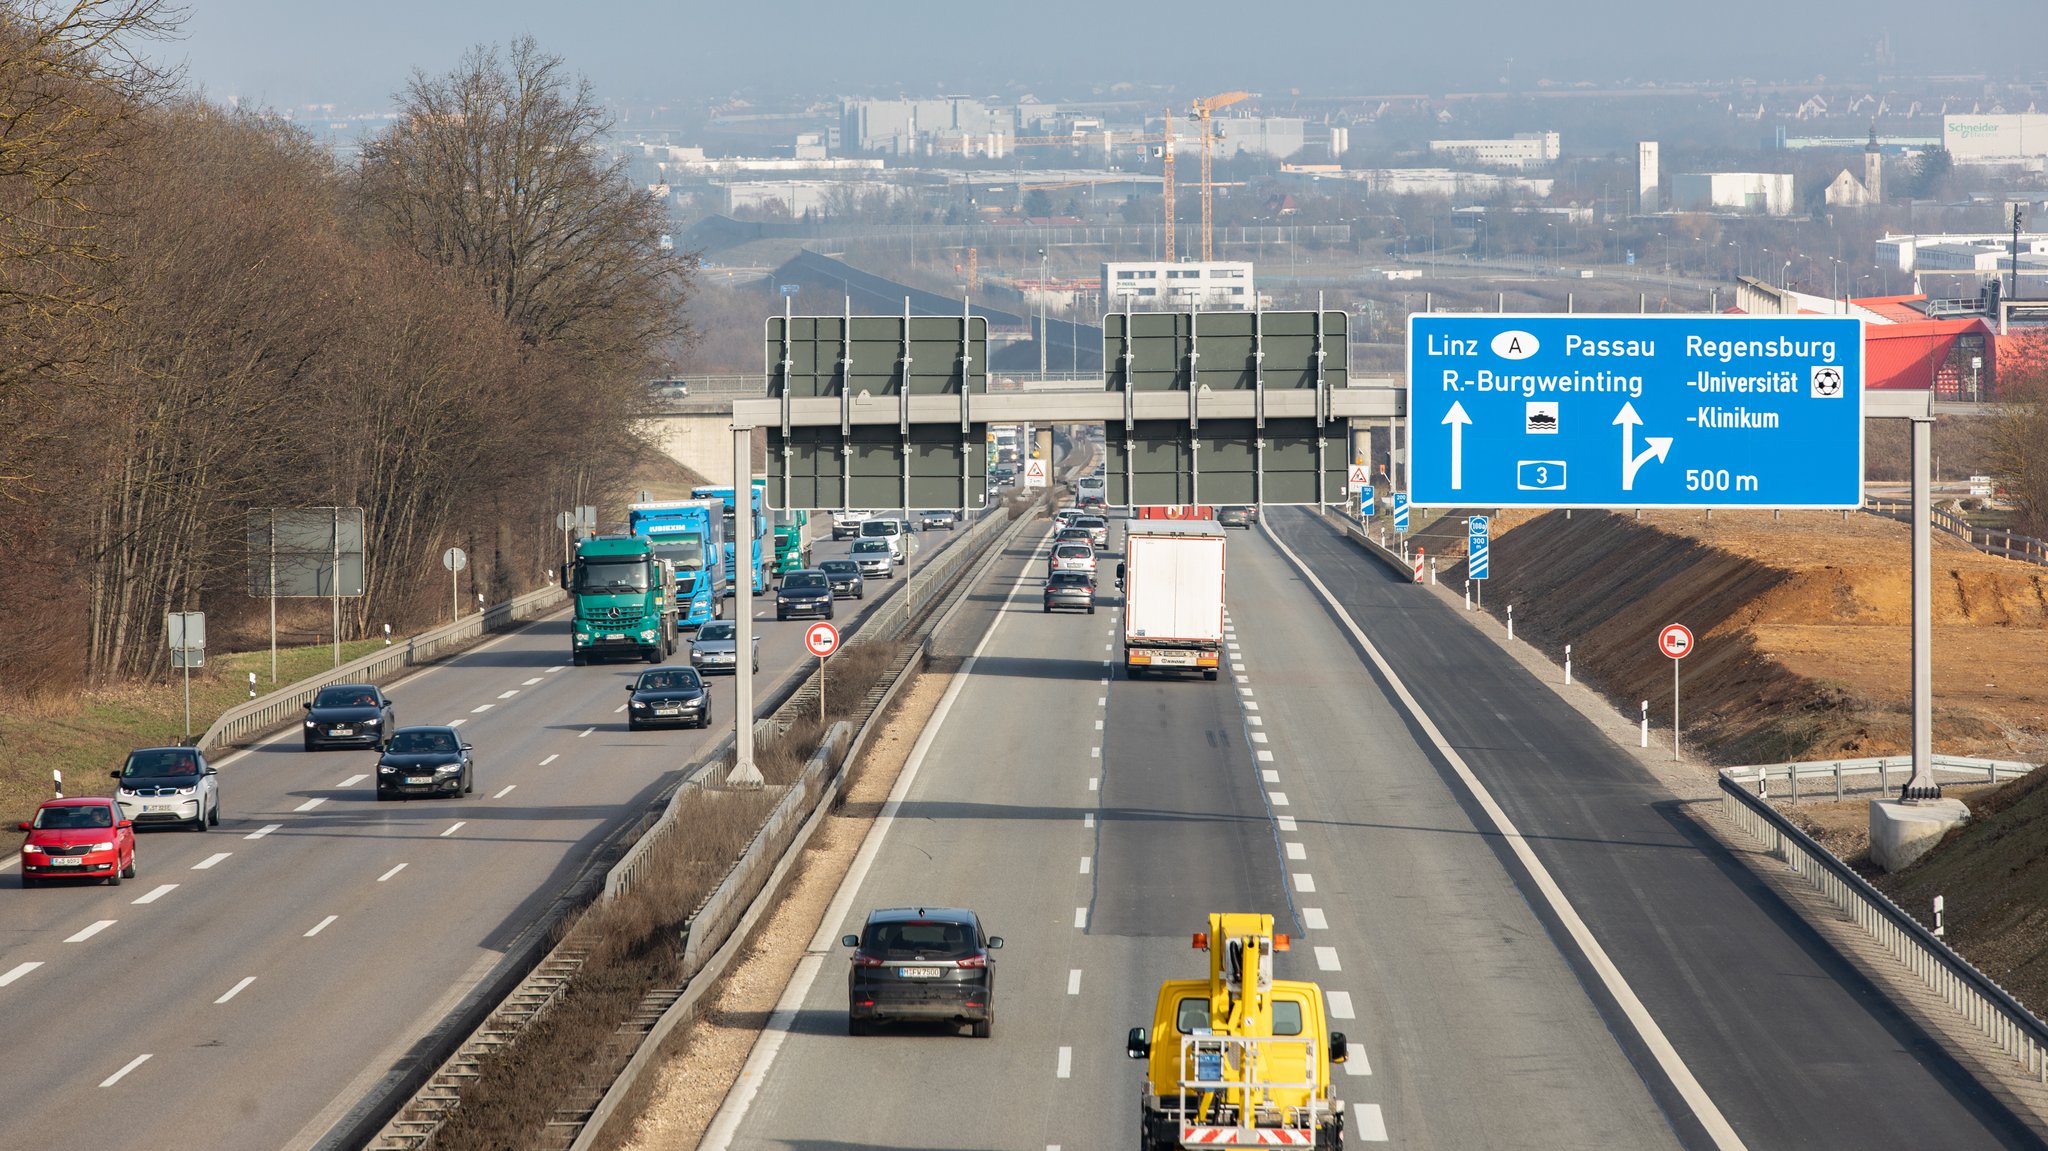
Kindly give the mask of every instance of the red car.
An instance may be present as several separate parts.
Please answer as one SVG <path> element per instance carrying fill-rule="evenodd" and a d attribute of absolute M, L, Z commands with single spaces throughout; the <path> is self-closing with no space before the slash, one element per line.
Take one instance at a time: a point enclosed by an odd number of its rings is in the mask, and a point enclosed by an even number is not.
<path fill-rule="evenodd" d="M 131 821 L 123 818 L 116 800 L 111 797 L 54 798 L 40 805 L 33 819 L 17 825 L 29 835 L 21 850 L 22 886 L 27 887 L 47 878 L 94 877 L 112 886 L 135 876 L 135 837 Z"/>

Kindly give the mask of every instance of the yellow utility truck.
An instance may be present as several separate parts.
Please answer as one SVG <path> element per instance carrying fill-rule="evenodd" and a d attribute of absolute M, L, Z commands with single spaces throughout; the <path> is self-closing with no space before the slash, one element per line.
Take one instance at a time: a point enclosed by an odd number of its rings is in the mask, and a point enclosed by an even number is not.
<path fill-rule="evenodd" d="M 1193 935 L 1193 948 L 1209 953 L 1208 980 L 1173 980 L 1160 986 L 1151 1029 L 1132 1028 L 1127 1039 L 1127 1056 L 1144 1061 L 1145 1077 L 1141 1092 L 1141 1149 L 1297 1147 L 1341 1151 L 1345 1109 L 1330 1093 L 1332 1067 L 1348 1058 L 1346 1036 L 1329 1030 L 1324 994 L 1315 982 L 1275 980 L 1272 954 L 1289 946 L 1287 935 L 1276 935 L 1271 914 L 1211 913 L 1208 931 Z"/>

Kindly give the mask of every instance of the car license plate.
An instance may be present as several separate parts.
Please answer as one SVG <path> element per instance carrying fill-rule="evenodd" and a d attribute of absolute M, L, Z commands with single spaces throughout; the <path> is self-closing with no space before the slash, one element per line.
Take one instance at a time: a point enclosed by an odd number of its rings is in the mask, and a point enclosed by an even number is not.
<path fill-rule="evenodd" d="M 165 804 L 147 804 L 142 806 L 142 811 L 149 813 L 170 811 L 172 809 L 171 805 Z"/>
<path fill-rule="evenodd" d="M 659 707 L 654 709 L 654 714 L 661 716 L 672 716 L 679 715 L 682 710 L 678 707 Z"/>
<path fill-rule="evenodd" d="M 626 636 L 622 633 L 608 633 L 603 637 L 608 640 L 623 640 Z"/>
<path fill-rule="evenodd" d="M 75 867 L 82 866 L 84 862 L 83 857 L 53 857 L 50 861 L 51 866 L 66 867 Z"/>
<path fill-rule="evenodd" d="M 1163 652 L 1152 655 L 1152 662 L 1156 664 L 1191 666 L 1194 662 L 1194 657 L 1187 653 L 1170 653 Z"/>
<path fill-rule="evenodd" d="M 351 727 L 335 727 L 329 729 L 328 734 L 337 737 L 354 735 L 354 729 Z"/>
<path fill-rule="evenodd" d="M 941 969 L 936 967 L 901 967 L 899 971 L 899 977 L 907 979 L 938 979 L 941 974 Z"/>
<path fill-rule="evenodd" d="M 409 785 L 425 785 L 432 782 L 432 776 L 407 776 L 404 781 Z"/>

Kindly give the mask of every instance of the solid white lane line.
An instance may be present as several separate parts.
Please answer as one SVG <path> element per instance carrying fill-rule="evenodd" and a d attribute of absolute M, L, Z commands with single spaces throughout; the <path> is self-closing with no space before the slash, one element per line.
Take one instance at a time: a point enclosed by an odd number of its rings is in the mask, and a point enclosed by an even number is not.
<path fill-rule="evenodd" d="M 1356 1017 L 1351 997 L 1349 991 L 1330 991 L 1326 993 L 1331 1018 L 1348 1020 Z"/>
<path fill-rule="evenodd" d="M 1294 860 L 1305 860 L 1307 855 L 1303 843 L 1290 841 L 1285 844 L 1287 858 Z"/>
<path fill-rule="evenodd" d="M 1262 762 L 1271 762 L 1275 761 L 1275 755 L 1270 749 L 1258 749 L 1255 753 L 1256 759 Z"/>
<path fill-rule="evenodd" d="M 1264 782 L 1270 784 L 1276 784 L 1280 782 L 1280 777 L 1277 771 L 1270 769 L 1264 769 L 1261 773 Z"/>
<path fill-rule="evenodd" d="M 63 941 L 67 943 L 84 942 L 117 922 L 116 920 L 100 920 L 81 930 Z"/>
<path fill-rule="evenodd" d="M 1084 813 L 1084 828 L 1092 829 L 1095 825 L 1095 817 L 1093 813 Z"/>
<path fill-rule="evenodd" d="M 1336 948 L 1331 946 L 1318 946 L 1313 949 L 1319 970 L 1325 971 L 1338 971 L 1342 970 L 1340 962 Z"/>
<path fill-rule="evenodd" d="M 1089 781 L 1089 789 L 1091 792 L 1099 790 L 1099 778 L 1091 778 Z"/>
<path fill-rule="evenodd" d="M 454 834 L 466 825 L 466 821 L 458 821 L 441 833 L 439 837 L 448 837 Z"/>
<path fill-rule="evenodd" d="M 152 1054 L 143 1054 L 136 1057 L 116 1072 L 100 1083 L 99 1087 L 109 1087 L 114 1085 L 129 1073 L 151 1058 Z"/>
<path fill-rule="evenodd" d="M 173 883 L 161 885 L 148 893 L 137 898 L 131 902 L 135 905 L 151 904 L 178 887 L 180 885 Z"/>
<path fill-rule="evenodd" d="M 273 832 L 281 829 L 283 824 L 268 824 L 245 836 L 245 840 L 257 840 L 265 837 Z"/>
<path fill-rule="evenodd" d="M 293 810 L 296 813 L 302 813 L 310 811 L 325 803 L 325 797 L 315 797 L 304 802 Z"/>
<path fill-rule="evenodd" d="M 546 766 L 552 763 L 559 758 L 559 754 L 557 753 L 548 756 L 540 762 L 539 766 Z"/>
<path fill-rule="evenodd" d="M 43 965 L 43 961 L 28 961 L 20 964 L 0 976 L 0 988 L 8 985 Z"/>
<path fill-rule="evenodd" d="M 1447 740 L 1387 660 L 1322 581 L 1268 528 L 1266 535 L 1330 607 L 1412 717 L 1434 745 L 1511 848 L 1538 891 L 1673 1084 L 1719 1149 L 1736 1151 L 1745 1145 L 1678 1053 L 1526 840 L 1478 777 Z"/>
<path fill-rule="evenodd" d="M 471 714 L 479 714 L 491 710 L 495 705 L 491 703 L 485 703 L 472 709 Z"/>
<path fill-rule="evenodd" d="M 1287 815 L 1277 815 L 1276 819 L 1279 829 L 1284 832 L 1294 832 L 1299 829 L 1295 817 Z"/>
<path fill-rule="evenodd" d="M 493 799 L 499 799 L 503 798 L 516 788 L 517 784 L 507 785 L 507 786 L 492 796 Z"/>
<path fill-rule="evenodd" d="M 305 933 L 302 937 L 309 938 L 317 935 L 338 919 L 338 915 L 329 915 Z"/>
<path fill-rule="evenodd" d="M 594 733 L 596 728 L 591 727 L 578 734 L 578 738 L 584 738 Z"/>
<path fill-rule="evenodd" d="M 227 1003 L 241 991 L 254 982 L 256 977 L 250 976 L 242 979 L 220 997 L 213 1002 L 217 1005 Z"/>
<path fill-rule="evenodd" d="M 531 686 L 539 684 L 543 680 L 539 677 L 534 677 L 523 681 L 522 686 Z"/>
<path fill-rule="evenodd" d="M 1082 969 L 1070 969 L 1067 994 L 1072 995 L 1079 995 L 1081 981 Z"/>
<path fill-rule="evenodd" d="M 1301 912 L 1304 923 L 1310 930 L 1327 930 L 1328 925 L 1323 909 L 1311 907 L 1303 907 Z"/>
<path fill-rule="evenodd" d="M 1068 1046 L 1061 1046 L 1058 1050 L 1056 1066 L 1056 1078 L 1067 1079 L 1071 1077 L 1072 1048 Z"/>
<path fill-rule="evenodd" d="M 1092 857 L 1088 856 L 1081 856 L 1079 864 L 1079 874 L 1091 874 Z"/>
<path fill-rule="evenodd" d="M 736 1139 L 760 1084 L 765 1080 L 783 1042 L 792 1031 L 804 1001 L 851 910 L 887 834 L 902 807 L 945 720 L 998 628 L 992 624 L 949 684 L 930 720 L 915 742 L 880 815 L 875 820 L 828 907 L 819 928 L 775 1006 L 766 1029 L 752 1049 L 736 1083 L 698 1144 L 699 1151 L 726 1151 Z M 1028 561 L 1005 595 L 1004 606 L 1014 603 L 1031 576 L 1032 564 Z"/>
<path fill-rule="evenodd" d="M 337 787 L 344 788 L 352 787 L 368 778 L 368 774 L 360 773 L 351 776 L 343 780 Z"/>
<path fill-rule="evenodd" d="M 1286 793 L 1275 791 L 1269 793 L 1269 802 L 1276 807 L 1281 807 L 1290 806 L 1290 800 Z"/>
<path fill-rule="evenodd" d="M 1075 929 L 1086 929 L 1087 925 L 1088 911 L 1087 907 L 1078 907 L 1075 910 L 1074 923 Z"/>
<path fill-rule="evenodd" d="M 377 882 L 381 883 L 389 880 L 398 874 L 409 865 L 405 863 L 401 863 L 394 866 L 386 872 L 378 877 Z"/>
<path fill-rule="evenodd" d="M 500 701 L 510 699 L 519 694 L 519 689 L 513 689 L 502 693 L 497 697 Z"/>
<path fill-rule="evenodd" d="M 219 863 L 231 857 L 232 852 L 218 852 L 192 865 L 192 870 L 203 870 L 210 869 Z"/>
<path fill-rule="evenodd" d="M 1357 1104 L 1347 1108 L 1349 1119 L 1348 1128 L 1354 1139 L 1363 1142 L 1388 1142 L 1389 1138 L 1380 1104 Z"/>
<path fill-rule="evenodd" d="M 446 725 L 452 728 L 461 726 L 467 721 L 467 717 L 463 717 L 451 721 Z"/>
<path fill-rule="evenodd" d="M 1312 893 L 1316 891 L 1316 885 L 1311 873 L 1293 873 L 1293 878 L 1297 891 L 1304 893 Z"/>

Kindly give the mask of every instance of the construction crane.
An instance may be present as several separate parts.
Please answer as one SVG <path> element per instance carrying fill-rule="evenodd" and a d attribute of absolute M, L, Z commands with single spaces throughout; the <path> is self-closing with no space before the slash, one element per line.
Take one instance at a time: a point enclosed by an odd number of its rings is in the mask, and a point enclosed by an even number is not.
<path fill-rule="evenodd" d="M 1193 110 L 1199 121 L 1201 150 L 1200 157 L 1201 259 L 1205 264 L 1213 259 L 1213 203 L 1211 114 L 1217 110 L 1251 98 L 1251 92 L 1233 91 L 1206 98 L 1197 99 L 1192 102 Z M 1171 137 L 1170 117 L 1168 133 Z"/>

